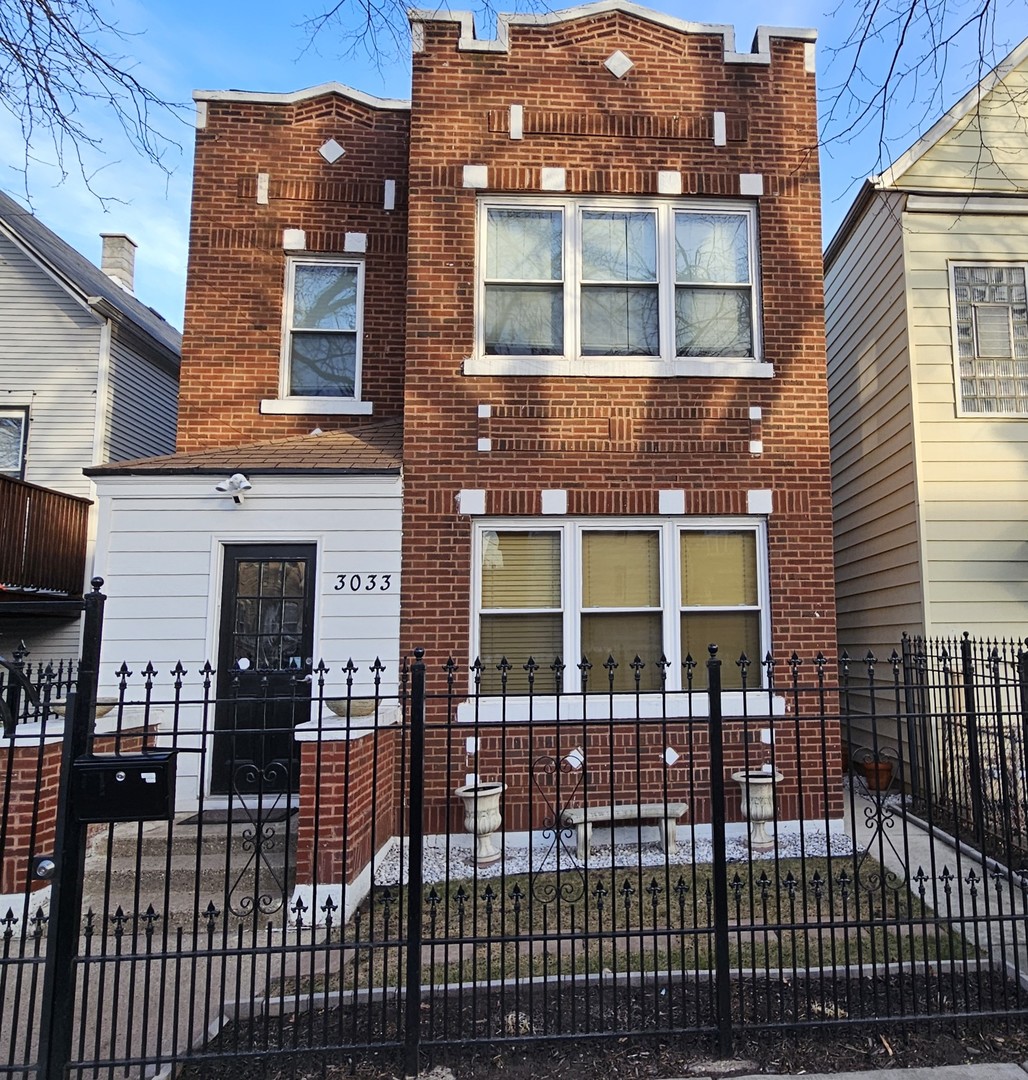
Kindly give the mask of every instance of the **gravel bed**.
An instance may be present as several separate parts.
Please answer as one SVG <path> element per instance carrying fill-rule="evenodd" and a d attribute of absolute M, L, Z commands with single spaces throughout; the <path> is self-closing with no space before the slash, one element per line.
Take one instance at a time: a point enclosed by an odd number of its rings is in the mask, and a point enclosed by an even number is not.
<path fill-rule="evenodd" d="M 562 834 L 545 845 L 537 844 L 534 848 L 506 846 L 503 859 L 489 867 L 475 868 L 471 850 L 465 837 L 453 838 L 448 857 L 445 845 L 426 843 L 423 860 L 423 881 L 442 882 L 474 877 L 484 879 L 550 872 L 557 869 L 566 870 L 580 869 L 584 864 L 576 858 L 574 838 Z M 615 843 L 612 852 L 610 844 L 592 843 L 589 864 L 594 869 L 609 868 L 664 867 L 665 861 L 672 867 L 711 863 L 714 859 L 710 840 L 698 839 L 689 844 L 680 844 L 668 859 L 659 843 Z M 726 842 L 727 860 L 732 863 L 780 859 L 850 855 L 853 850 L 851 837 L 841 832 L 826 834 L 823 830 L 806 832 L 804 836 L 797 830 L 792 832 L 780 831 L 777 838 L 777 850 L 751 851 L 745 838 L 731 838 Z M 375 883 L 380 886 L 402 884 L 407 882 L 408 851 L 396 845 L 375 870 Z"/>

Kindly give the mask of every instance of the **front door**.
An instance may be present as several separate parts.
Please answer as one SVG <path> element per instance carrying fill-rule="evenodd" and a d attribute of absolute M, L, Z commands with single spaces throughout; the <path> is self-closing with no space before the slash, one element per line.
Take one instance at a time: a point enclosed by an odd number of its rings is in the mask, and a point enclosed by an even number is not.
<path fill-rule="evenodd" d="M 296 792 L 298 776 L 298 756 L 292 728 L 310 717 L 315 545 L 226 545 L 222 598 L 211 789 L 213 795 L 262 796 Z"/>

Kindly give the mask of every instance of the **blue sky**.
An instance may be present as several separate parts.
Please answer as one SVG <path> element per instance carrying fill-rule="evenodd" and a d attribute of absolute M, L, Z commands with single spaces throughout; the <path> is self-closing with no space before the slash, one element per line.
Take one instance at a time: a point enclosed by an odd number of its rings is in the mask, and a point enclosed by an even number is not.
<path fill-rule="evenodd" d="M 47 146 L 39 145 L 27 180 L 33 207 L 40 219 L 94 262 L 99 260 L 100 232 L 126 232 L 137 242 L 136 295 L 181 328 L 187 247 L 193 129 L 192 90 L 238 89 L 282 92 L 335 80 L 380 96 L 409 97 L 409 67 L 406 57 L 383 57 L 377 65 L 365 57 L 345 57 L 337 34 L 324 33 L 310 45 L 302 20 L 321 10 L 316 0 L 288 4 L 233 0 L 116 0 L 115 19 L 129 36 L 120 49 L 135 64 L 134 73 L 166 99 L 184 104 L 180 118 L 161 118 L 161 127 L 182 146 L 168 155 L 171 177 L 133 153 L 109 112 L 85 113 L 91 129 L 103 140 L 99 150 L 88 155 L 94 188 L 109 201 L 104 206 L 74 172 L 62 181 L 60 171 L 47 161 Z M 921 80 L 917 97 L 900 95 L 888 114 L 884 149 L 876 124 L 852 141 L 828 143 L 821 155 L 825 238 L 830 238 L 855 194 L 858 180 L 880 169 L 903 150 L 978 78 L 978 50 L 969 41 L 951 58 L 944 75 L 942 100 L 923 98 L 934 79 Z M 769 7 L 765 0 L 721 0 L 716 9 L 717 22 L 735 25 L 737 48 L 748 51 L 757 23 L 818 29 L 818 74 L 823 100 L 842 76 L 848 61 L 836 53 L 852 28 L 853 7 L 842 0 L 834 12 L 831 0 L 786 0 Z M 20 131 L 9 118 L 0 114 L 0 186 L 24 202 L 26 181 L 19 171 L 25 153 Z M 1028 14 L 1021 0 L 1012 0 L 998 11 L 996 60 L 1028 33 Z M 868 86 L 877 83 L 893 50 L 884 43 L 873 43 L 860 68 Z M 692 21 L 711 21 L 709 7 L 672 0 L 651 0 L 648 6 Z M 848 122 L 844 116 L 836 120 L 827 134 L 838 134 Z"/>

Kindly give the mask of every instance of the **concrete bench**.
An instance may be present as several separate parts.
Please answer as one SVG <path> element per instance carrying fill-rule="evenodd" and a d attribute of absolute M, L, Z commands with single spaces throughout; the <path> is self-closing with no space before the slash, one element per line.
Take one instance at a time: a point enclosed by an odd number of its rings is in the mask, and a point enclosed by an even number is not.
<path fill-rule="evenodd" d="M 661 845 L 664 851 L 669 854 L 675 852 L 677 840 L 675 831 L 677 821 L 687 810 L 688 804 L 684 802 L 659 802 L 640 804 L 623 804 L 568 808 L 561 815 L 562 827 L 576 829 L 576 856 L 582 863 L 588 858 L 593 824 L 599 822 L 641 821 L 655 823 L 659 830 Z"/>

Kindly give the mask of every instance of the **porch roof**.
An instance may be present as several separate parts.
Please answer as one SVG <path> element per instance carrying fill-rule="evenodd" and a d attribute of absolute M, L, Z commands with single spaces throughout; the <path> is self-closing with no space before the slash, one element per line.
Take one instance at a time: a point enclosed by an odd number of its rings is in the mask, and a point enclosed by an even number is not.
<path fill-rule="evenodd" d="M 281 473 L 302 474 L 312 473 L 349 474 L 399 474 L 402 464 L 402 422 L 398 419 L 369 424 L 353 430 L 334 430 L 251 444 L 227 446 L 119 462 L 83 470 L 90 477 L 106 476 L 218 474 L 227 471 L 243 471 L 250 475 Z"/>

